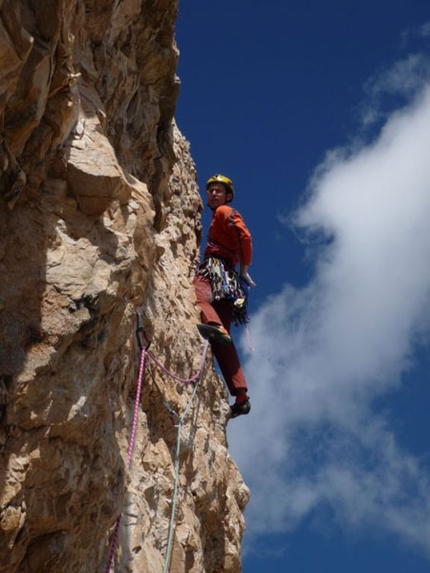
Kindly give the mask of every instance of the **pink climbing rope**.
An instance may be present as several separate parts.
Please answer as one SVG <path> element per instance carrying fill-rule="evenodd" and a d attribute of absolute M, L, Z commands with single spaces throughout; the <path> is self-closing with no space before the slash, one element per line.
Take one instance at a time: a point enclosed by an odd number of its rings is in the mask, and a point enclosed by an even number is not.
<path fill-rule="evenodd" d="M 141 354 L 138 379 L 134 409 L 133 419 L 131 433 L 129 443 L 128 454 L 127 459 L 129 468 L 131 466 L 132 456 L 133 451 L 136 437 L 137 425 L 141 392 L 143 376 L 145 366 L 145 362 L 146 348 L 143 348 Z"/>
<path fill-rule="evenodd" d="M 110 549 L 108 559 L 107 565 L 104 573 L 109 573 L 111 568 L 116 551 L 118 545 L 119 533 L 120 526 L 122 518 L 122 514 L 120 514 L 116 522 L 114 530 Z"/>
<path fill-rule="evenodd" d="M 130 437 L 127 457 L 128 467 L 130 468 L 132 459 L 132 455 L 135 443 L 137 427 L 140 399 L 145 362 L 146 348 L 143 348 L 141 354 L 137 387 L 132 426 Z M 120 526 L 122 518 L 122 512 L 116 522 L 114 530 L 105 573 L 109 573 L 111 568 L 118 544 Z"/>
<path fill-rule="evenodd" d="M 152 353 L 153 352 L 148 351 L 148 355 L 151 359 L 162 371 L 173 379 L 184 384 L 193 383 L 197 381 L 201 373 L 205 359 L 205 352 L 203 351 L 200 359 L 200 363 L 197 372 L 190 378 L 181 378 L 166 369 L 156 358 Z"/>
<path fill-rule="evenodd" d="M 162 371 L 177 381 L 184 383 L 193 383 L 197 381 L 201 375 L 206 357 L 207 342 L 203 349 L 200 360 L 199 368 L 196 374 L 190 378 L 186 379 L 181 378 L 172 373 L 165 368 L 148 349 L 148 347 L 142 347 L 139 370 L 137 386 L 132 425 L 129 442 L 127 457 L 128 467 L 131 467 L 132 456 L 136 438 L 139 409 L 142 384 L 145 366 L 145 361 L 146 353 Z M 113 533 L 111 545 L 108 557 L 108 561 L 106 566 L 105 573 L 109 573 L 114 559 L 118 544 L 120 527 L 122 516 L 122 512 L 117 519 Z"/>

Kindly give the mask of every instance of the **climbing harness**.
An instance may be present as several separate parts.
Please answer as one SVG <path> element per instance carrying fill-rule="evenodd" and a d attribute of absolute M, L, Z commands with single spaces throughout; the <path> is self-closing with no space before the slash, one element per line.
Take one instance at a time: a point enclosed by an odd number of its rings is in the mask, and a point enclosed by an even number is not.
<path fill-rule="evenodd" d="M 171 512 L 163 573 L 168 573 L 173 543 L 173 537 L 178 491 L 180 464 L 180 455 L 181 433 L 182 427 L 196 394 L 202 378 L 209 344 L 206 340 L 204 344 L 197 372 L 191 378 L 182 378 L 169 371 L 160 363 L 149 349 L 151 342 L 147 337 L 144 331 L 142 316 L 138 312 L 136 334 L 137 342 L 140 352 L 140 362 L 132 426 L 129 442 L 127 457 L 128 468 L 131 467 L 132 458 L 136 437 L 139 408 L 143 377 L 145 369 L 145 360 L 147 355 L 157 366 L 160 370 L 175 380 L 185 384 L 195 384 L 187 405 L 181 417 L 174 411 L 165 399 L 156 381 L 150 369 L 150 375 L 177 430 L 175 462 L 175 473 Z M 109 573 L 111 568 L 118 544 L 119 533 L 122 517 L 122 512 L 116 522 L 113 533 L 105 573 Z M 146 341 L 146 347 L 142 341 L 143 336 Z"/>
<path fill-rule="evenodd" d="M 247 309 L 247 303 L 249 287 L 244 279 L 239 274 L 228 260 L 210 256 L 205 259 L 198 267 L 197 274 L 209 280 L 211 284 L 214 300 L 218 301 L 225 299 L 233 302 L 233 308 L 232 321 L 237 326 L 248 323 L 250 319 Z"/>

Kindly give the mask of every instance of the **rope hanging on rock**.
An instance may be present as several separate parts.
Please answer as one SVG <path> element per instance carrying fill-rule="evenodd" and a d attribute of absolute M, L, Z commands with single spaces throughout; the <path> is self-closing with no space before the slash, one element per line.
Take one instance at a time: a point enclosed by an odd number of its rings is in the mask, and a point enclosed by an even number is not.
<path fill-rule="evenodd" d="M 145 356 L 150 344 L 149 342 L 147 346 L 141 349 L 140 363 L 136 395 L 134 406 L 134 410 L 132 426 L 129 442 L 127 457 L 128 468 L 131 468 L 132 454 L 134 447 L 137 428 L 138 414 L 143 377 L 145 366 Z M 109 573 L 111 568 L 118 544 L 120 526 L 122 519 L 122 512 L 116 522 L 114 530 L 105 573 Z"/>
<path fill-rule="evenodd" d="M 169 569 L 173 542 L 173 537 L 177 500 L 180 465 L 180 455 L 181 433 L 182 426 L 196 394 L 203 376 L 203 368 L 205 361 L 209 344 L 206 340 L 201 357 L 200 370 L 198 378 L 189 401 L 182 415 L 178 418 L 176 447 L 175 468 L 174 487 L 172 499 L 172 506 L 167 545 L 163 573 L 167 573 Z"/>
<path fill-rule="evenodd" d="M 181 417 L 172 409 L 165 399 L 151 372 L 151 376 L 161 396 L 163 403 L 170 415 L 174 415 L 177 420 L 176 428 L 178 428 L 176 446 L 175 468 L 174 489 L 172 499 L 172 507 L 169 528 L 167 546 L 164 565 L 164 573 L 167 573 L 171 557 L 173 538 L 174 521 L 176 510 L 180 464 L 180 436 L 183 423 L 187 415 L 196 394 L 199 385 L 202 379 L 203 371 L 209 344 L 207 340 L 204 344 L 198 370 L 191 378 L 181 378 L 168 370 L 160 363 L 149 349 L 151 342 L 146 336 L 143 328 L 143 324 L 141 314 L 137 313 L 138 325 L 136 331 L 136 336 L 140 352 L 140 362 L 132 425 L 129 442 L 127 456 L 127 461 L 128 467 L 130 470 L 136 437 L 142 383 L 145 369 L 145 360 L 147 356 L 166 374 L 176 381 L 186 384 L 194 383 L 194 387 L 190 399 Z M 122 512 L 116 522 L 114 529 L 107 563 L 105 573 L 109 573 L 111 569 L 118 544 L 120 527 L 122 519 Z M 141 340 L 140 335 L 144 335 L 147 342 L 146 346 L 143 345 Z"/>

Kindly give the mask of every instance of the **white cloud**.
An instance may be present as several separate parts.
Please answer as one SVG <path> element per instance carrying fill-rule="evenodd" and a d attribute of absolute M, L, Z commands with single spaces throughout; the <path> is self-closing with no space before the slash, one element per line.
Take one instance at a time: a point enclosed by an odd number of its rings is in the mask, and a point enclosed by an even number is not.
<path fill-rule="evenodd" d="M 298 291 L 287 285 L 278 295 L 269 298 L 253 317 L 251 330 L 256 349 L 246 360 L 252 406 L 251 416 L 229 423 L 230 450 L 251 489 L 251 501 L 246 516 L 250 539 L 261 534 L 292 529 L 320 507 L 329 507 L 335 521 L 345 528 L 372 526 L 390 532 L 430 553 L 430 484 L 428 468 L 397 444 L 396 431 L 375 407 L 375 399 L 393 391 L 401 391 L 405 373 L 414 360 L 414 345 L 418 336 L 427 337 L 430 311 L 430 86 L 426 86 L 412 104 L 391 115 L 374 143 L 353 152 L 344 149 L 330 153 L 325 163 L 317 169 L 310 186 L 308 200 L 296 215 L 296 224 L 315 241 L 315 276 L 307 287 Z"/>
<path fill-rule="evenodd" d="M 428 58 L 420 53 L 412 53 L 402 60 L 399 61 L 389 69 L 378 72 L 367 81 L 364 87 L 367 97 L 366 103 L 362 105 L 361 114 L 361 120 L 364 127 L 368 127 L 380 119 L 386 119 L 385 103 L 387 99 L 395 97 L 400 98 L 410 98 L 427 83 L 430 77 L 430 62 Z"/>
<path fill-rule="evenodd" d="M 367 87 L 373 94 L 390 93 L 398 93 L 406 95 L 410 95 L 414 91 L 422 86 L 428 76 L 429 66 L 428 59 L 422 54 L 411 54 L 404 59 L 399 61 L 390 69 L 378 74 L 370 79 L 367 83 Z"/>
<path fill-rule="evenodd" d="M 418 39 L 422 39 L 426 40 L 430 35 L 430 20 L 420 25 L 410 27 L 404 30 L 401 35 L 401 43 L 403 48 L 405 48 Z"/>
<path fill-rule="evenodd" d="M 420 28 L 420 32 L 421 36 L 426 37 L 430 36 L 430 21 L 425 22 Z"/>

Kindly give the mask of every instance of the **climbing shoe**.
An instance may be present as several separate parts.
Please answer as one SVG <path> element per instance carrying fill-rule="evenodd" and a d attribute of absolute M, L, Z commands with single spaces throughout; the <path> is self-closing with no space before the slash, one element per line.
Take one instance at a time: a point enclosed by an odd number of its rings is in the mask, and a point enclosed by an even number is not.
<path fill-rule="evenodd" d="M 230 406 L 231 415 L 231 419 L 242 415 L 248 415 L 251 409 L 251 405 L 249 401 L 249 398 L 246 398 L 246 400 L 239 404 L 238 403 L 234 403 L 234 404 Z"/>
<path fill-rule="evenodd" d="M 229 334 L 225 328 L 220 325 L 202 324 L 198 324 L 197 327 L 202 337 L 210 341 L 218 342 L 224 344 L 231 344 L 232 340 Z"/>

